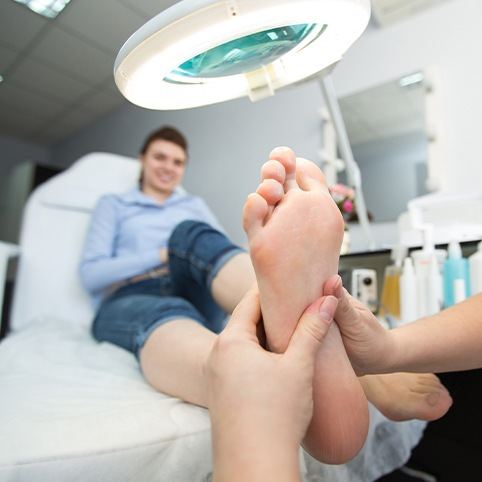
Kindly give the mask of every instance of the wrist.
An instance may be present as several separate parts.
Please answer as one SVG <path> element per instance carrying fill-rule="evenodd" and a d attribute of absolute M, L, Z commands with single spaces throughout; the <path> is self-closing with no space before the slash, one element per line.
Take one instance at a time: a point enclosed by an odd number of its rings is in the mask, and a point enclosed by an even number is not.
<path fill-rule="evenodd" d="M 260 430 L 259 426 L 248 424 L 241 424 L 234 426 L 228 426 L 224 424 L 213 424 L 212 437 L 213 435 L 214 482 L 244 482 L 248 480 L 252 482 L 275 480 L 279 482 L 296 482 L 300 480 L 299 456 L 299 445 L 277 433 L 269 433 L 265 430 Z"/>
<path fill-rule="evenodd" d="M 377 344 L 370 349 L 371 354 L 364 359 L 359 356 L 358 364 L 354 365 L 356 376 L 361 377 L 368 375 L 372 375 L 395 372 L 394 368 L 398 362 L 399 350 L 397 337 L 395 333 L 396 329 L 392 330 L 383 329 L 383 333 L 379 334 Z"/>
<path fill-rule="evenodd" d="M 252 414 L 247 417 L 239 416 L 239 413 L 232 413 L 227 416 L 211 417 L 212 428 L 213 432 L 217 439 L 227 443 L 222 446 L 229 446 L 233 441 L 238 447 L 240 443 L 247 447 L 254 446 L 262 452 L 271 451 L 297 454 L 301 443 L 296 428 L 289 423 L 284 423 L 277 417 L 271 420 L 269 416 L 259 416 Z"/>
<path fill-rule="evenodd" d="M 387 330 L 384 345 L 384 353 L 377 368 L 378 369 L 372 373 L 392 373 L 397 371 L 397 365 L 399 364 L 400 354 L 400 349 L 398 341 L 398 333 L 396 328 L 392 330 Z"/>

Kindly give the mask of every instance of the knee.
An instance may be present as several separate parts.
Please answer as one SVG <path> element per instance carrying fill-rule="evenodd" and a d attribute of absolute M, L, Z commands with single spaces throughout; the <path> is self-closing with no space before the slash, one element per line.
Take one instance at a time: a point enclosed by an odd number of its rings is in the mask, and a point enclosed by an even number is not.
<path fill-rule="evenodd" d="M 192 220 L 187 220 L 178 224 L 170 235 L 168 243 L 168 248 L 170 252 L 173 248 L 179 250 L 183 246 L 190 246 L 195 238 L 202 232 L 206 230 L 213 230 L 213 228 L 204 222 Z"/>

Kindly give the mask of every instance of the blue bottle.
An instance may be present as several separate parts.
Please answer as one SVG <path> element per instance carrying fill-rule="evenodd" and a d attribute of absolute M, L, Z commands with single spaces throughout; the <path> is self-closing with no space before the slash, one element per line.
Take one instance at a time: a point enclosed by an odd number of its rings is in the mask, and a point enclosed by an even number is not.
<path fill-rule="evenodd" d="M 444 307 L 447 308 L 462 301 L 470 296 L 470 282 L 468 262 L 467 259 L 463 258 L 461 248 L 459 242 L 451 241 L 449 245 L 448 254 L 448 258 L 444 264 Z"/>

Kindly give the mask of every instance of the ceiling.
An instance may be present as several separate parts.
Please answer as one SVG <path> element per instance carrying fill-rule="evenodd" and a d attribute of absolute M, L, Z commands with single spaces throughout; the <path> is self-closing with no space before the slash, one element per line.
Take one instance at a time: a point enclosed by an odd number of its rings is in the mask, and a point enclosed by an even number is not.
<path fill-rule="evenodd" d="M 117 90 L 113 80 L 112 70 L 116 55 L 125 40 L 148 19 L 178 1 L 172 0 L 71 0 L 64 11 L 55 19 L 46 19 L 12 0 L 0 0 L 0 74 L 5 78 L 0 84 L 0 135 L 12 136 L 44 145 L 52 144 L 66 137 L 126 102 Z M 378 15 L 395 15 L 405 5 L 411 8 L 403 10 L 403 15 L 412 14 L 422 5 L 426 7 L 438 2 L 431 0 L 372 0 Z M 382 24 L 383 17 L 378 16 L 372 24 L 372 28 Z"/>
<path fill-rule="evenodd" d="M 372 0 L 372 13 L 378 24 L 383 27 L 408 18 L 431 7 L 437 6 L 446 0 Z"/>
<path fill-rule="evenodd" d="M 81 128 L 125 102 L 115 86 L 112 73 L 115 57 L 123 42 L 147 20 L 177 1 L 169 0 L 72 0 L 56 19 L 46 19 L 12 0 L 0 0 L 0 73 L 5 79 L 0 84 L 0 135 L 8 135 L 46 145 L 53 143 Z"/>
<path fill-rule="evenodd" d="M 414 132 L 425 132 L 425 87 L 421 84 L 416 84 L 409 87 L 401 87 L 398 80 L 393 81 L 340 99 L 340 105 L 349 138 L 352 145 L 399 136 Z"/>

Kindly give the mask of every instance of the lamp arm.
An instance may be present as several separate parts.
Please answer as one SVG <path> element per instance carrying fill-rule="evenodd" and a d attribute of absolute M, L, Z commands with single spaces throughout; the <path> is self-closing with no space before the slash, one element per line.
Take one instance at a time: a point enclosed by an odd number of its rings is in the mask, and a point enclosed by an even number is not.
<path fill-rule="evenodd" d="M 322 73 L 319 77 L 319 81 L 323 96 L 331 117 L 336 133 L 341 156 L 345 163 L 349 182 L 355 189 L 355 198 L 358 217 L 370 250 L 375 250 L 375 242 L 373 238 L 362 189 L 361 173 L 359 167 L 354 158 L 339 105 L 331 76 Z"/>

